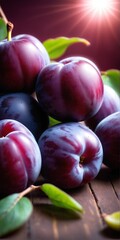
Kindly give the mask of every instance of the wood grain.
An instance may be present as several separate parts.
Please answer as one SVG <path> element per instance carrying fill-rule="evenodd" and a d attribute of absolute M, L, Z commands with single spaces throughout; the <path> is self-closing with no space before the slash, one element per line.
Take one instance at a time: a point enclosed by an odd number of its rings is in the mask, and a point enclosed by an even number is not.
<path fill-rule="evenodd" d="M 44 194 L 38 191 L 33 193 L 28 196 L 31 200 L 34 206 L 34 210 L 32 215 L 28 221 L 24 226 L 14 233 L 3 239 L 22 240 L 20 239 L 29 240 L 67 240 L 94 240 L 120 239 L 120 232 L 115 232 L 111 229 L 107 228 L 102 216 L 103 213 L 111 213 L 120 210 L 120 204 L 119 200 L 120 192 L 120 177 L 112 174 L 108 168 L 103 165 L 102 169 L 96 178 L 90 183 L 84 186 L 74 190 L 67 192 L 76 199 L 83 207 L 85 211 L 82 217 L 75 213 L 71 211 L 55 207 L 51 203 Z"/>

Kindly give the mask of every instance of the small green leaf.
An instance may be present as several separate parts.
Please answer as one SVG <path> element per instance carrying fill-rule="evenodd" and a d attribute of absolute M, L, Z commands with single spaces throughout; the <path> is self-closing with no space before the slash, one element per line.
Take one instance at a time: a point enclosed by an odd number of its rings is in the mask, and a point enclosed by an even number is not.
<path fill-rule="evenodd" d="M 83 38 L 75 37 L 70 38 L 64 37 L 56 37 L 58 38 L 55 38 L 51 39 L 53 38 L 47 39 L 47 40 L 43 42 L 43 44 L 47 51 L 51 60 L 53 60 L 57 59 L 63 55 L 69 46 L 70 46 L 76 43 L 82 43 L 88 46 L 89 44 L 90 46 L 90 42 Z"/>
<path fill-rule="evenodd" d="M 29 199 L 25 197 L 19 198 L 20 194 L 15 193 L 0 200 L 0 237 L 12 232 L 20 227 L 27 221 L 31 214 L 33 209 L 33 207 Z"/>
<path fill-rule="evenodd" d="M 2 18 L 0 18 L 0 41 L 1 41 L 7 37 L 7 29 L 6 24 Z"/>
<path fill-rule="evenodd" d="M 49 127 L 53 126 L 57 124 L 61 123 L 61 122 L 51 117 L 49 117 Z"/>
<path fill-rule="evenodd" d="M 41 188 L 42 190 L 48 197 L 55 206 L 67 209 L 70 209 L 74 211 L 79 211 L 77 212 L 83 213 L 84 211 L 82 206 L 74 199 L 68 194 L 63 191 L 57 187 L 51 184 L 49 184 L 45 183 L 47 184 L 42 184 Z"/>
<path fill-rule="evenodd" d="M 109 215 L 105 214 L 103 214 L 104 219 L 107 225 L 111 228 L 115 230 L 119 230 L 120 232 L 120 211 L 116 212 L 115 212 Z"/>
<path fill-rule="evenodd" d="M 111 86 L 117 93 L 120 97 L 120 71 L 116 69 L 111 69 L 102 73 L 102 77 L 104 84 Z"/>

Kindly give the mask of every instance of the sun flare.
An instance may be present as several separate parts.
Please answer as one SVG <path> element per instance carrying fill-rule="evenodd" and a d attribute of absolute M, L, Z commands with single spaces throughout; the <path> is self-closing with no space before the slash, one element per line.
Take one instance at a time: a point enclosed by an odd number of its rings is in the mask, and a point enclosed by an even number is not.
<path fill-rule="evenodd" d="M 114 1 L 112 0 L 89 0 L 85 1 L 85 7 L 87 11 L 91 14 L 97 15 L 95 16 L 97 17 L 101 16 L 102 18 L 106 15 L 112 14 L 112 13 L 114 9 Z"/>
<path fill-rule="evenodd" d="M 119 0 L 81 0 L 80 3 L 80 15 L 81 13 L 80 21 L 84 22 L 84 25 L 83 34 L 91 29 L 91 34 L 95 34 L 97 39 L 100 39 L 100 35 L 103 34 L 107 35 L 108 33 L 110 34 L 111 33 L 118 42 L 117 32 L 116 34 L 115 29 L 116 24 L 120 23 L 120 19 L 119 17 L 120 15 Z"/>
<path fill-rule="evenodd" d="M 50 3 L 46 5 L 40 6 L 41 12 L 41 16 L 50 16 L 52 20 L 53 19 L 58 19 L 55 21 L 49 21 L 49 30 L 50 28 L 52 32 L 54 28 L 60 29 L 60 32 L 62 32 L 62 25 L 64 28 L 64 25 L 68 26 L 66 31 L 66 35 L 72 34 L 70 33 L 72 32 L 76 32 L 79 28 L 79 33 L 82 37 L 86 36 L 87 33 L 94 38 L 96 38 L 99 42 L 101 38 L 100 36 L 108 36 L 109 38 L 110 34 L 118 43 L 118 31 L 115 30 L 118 29 L 118 25 L 120 24 L 120 0 L 71 0 L 69 1 L 65 1 L 61 3 L 59 3 L 59 1 L 54 4 L 50 4 Z M 40 13 L 39 13 L 37 8 L 34 18 L 38 18 Z"/>
<path fill-rule="evenodd" d="M 103 15 L 106 14 L 110 13 L 111 10 L 112 12 L 113 5 L 113 1 L 111 0 L 89 0 L 88 3 L 88 8 L 90 8 L 90 10 L 97 14 Z"/>

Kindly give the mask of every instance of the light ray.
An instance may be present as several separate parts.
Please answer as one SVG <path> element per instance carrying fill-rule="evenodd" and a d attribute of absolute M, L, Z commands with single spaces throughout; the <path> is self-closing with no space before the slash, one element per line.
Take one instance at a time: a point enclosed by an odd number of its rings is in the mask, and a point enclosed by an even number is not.
<path fill-rule="evenodd" d="M 64 25 L 68 27 L 66 32 L 66 36 L 70 34 L 75 28 L 78 34 L 78 28 L 79 30 L 79 36 L 84 38 L 84 34 L 88 33 L 89 36 L 93 34 L 94 34 L 95 37 L 99 36 L 105 32 L 105 34 L 112 34 L 114 38 L 118 41 L 117 33 L 114 31 L 114 27 L 119 25 L 120 23 L 120 4 L 119 0 L 76 0 L 70 1 L 65 1 L 65 3 L 48 4 L 40 7 L 41 9 L 41 18 L 49 16 L 49 22 L 47 23 L 47 27 L 53 31 L 57 28 L 59 31 L 59 27 L 63 26 L 64 29 Z M 39 18 L 39 10 L 37 5 L 35 10 L 36 14 L 32 17 L 36 18 Z M 52 19 L 56 19 L 56 21 L 52 21 Z"/>
<path fill-rule="evenodd" d="M 113 10 L 113 1 L 111 0 L 91 0 L 87 1 L 89 3 L 85 3 L 89 5 L 86 7 L 90 8 L 91 12 L 94 12 L 97 16 L 98 17 L 103 17 L 103 15 L 105 15 L 109 13 L 110 13 L 111 10 Z"/>

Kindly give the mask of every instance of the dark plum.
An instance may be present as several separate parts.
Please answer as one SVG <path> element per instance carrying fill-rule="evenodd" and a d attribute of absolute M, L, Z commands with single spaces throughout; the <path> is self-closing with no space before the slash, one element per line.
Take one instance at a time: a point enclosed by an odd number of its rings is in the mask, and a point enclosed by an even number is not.
<path fill-rule="evenodd" d="M 95 132 L 99 138 L 102 144 L 103 148 L 103 163 L 111 169 L 116 171 L 116 170 L 120 172 L 120 112 L 116 112 L 108 116 L 101 121 L 97 126 L 95 130 Z"/>
<path fill-rule="evenodd" d="M 37 100 L 30 95 L 26 93 L 8 93 L 10 94 L 0 95 L 0 120 L 3 119 L 13 119 L 18 121 L 25 125 L 32 133 L 35 136 L 36 140 L 40 137 L 41 133 L 48 128 L 49 122 L 49 118 L 47 114 L 42 110 Z"/>
<path fill-rule="evenodd" d="M 82 121 L 94 115 L 99 109 L 102 103 L 103 99 L 103 83 L 100 72 L 97 67 L 93 62 L 86 58 L 80 57 L 71 57 L 62 60 L 56 63 L 52 63 L 42 69 L 38 76 L 35 89 L 38 101 L 47 113 L 47 114 L 56 119 L 63 122 L 72 121 Z"/>
<path fill-rule="evenodd" d="M 92 117 L 85 121 L 86 125 L 88 126 L 94 131 L 99 122 L 106 117 L 115 112 L 116 112 L 120 111 L 120 98 L 117 94 L 114 89 L 107 85 L 104 85 L 104 92 L 103 101 L 101 106 L 98 112 Z"/>
<path fill-rule="evenodd" d="M 19 122 L 15 120 L 10 120 L 6 119 L 0 121 L 0 197 L 2 197 L 13 193 L 22 191 L 27 187 L 32 184 L 36 181 L 40 173 L 41 169 L 41 154 L 37 143 L 34 137 L 30 131 L 22 124 Z"/>
<path fill-rule="evenodd" d="M 24 34 L 25 35 L 18 35 L 14 37 L 9 41 L 6 39 L 0 42 L 0 92 L 16 92 L 20 91 L 29 92 L 34 92 L 35 85 L 37 76 L 40 71 L 41 71 L 43 67 L 50 63 L 49 57 L 46 50 L 41 42 L 33 36 Z"/>
<path fill-rule="evenodd" d="M 96 177 L 101 168 L 103 157 L 103 152 L 101 143 L 95 133 L 83 124 L 75 122 L 66 123 L 54 125 L 53 127 L 47 129 L 41 136 L 38 142 L 40 149 L 42 157 L 42 168 L 41 173 L 45 180 L 65 189 L 75 188 L 89 182 Z"/>

